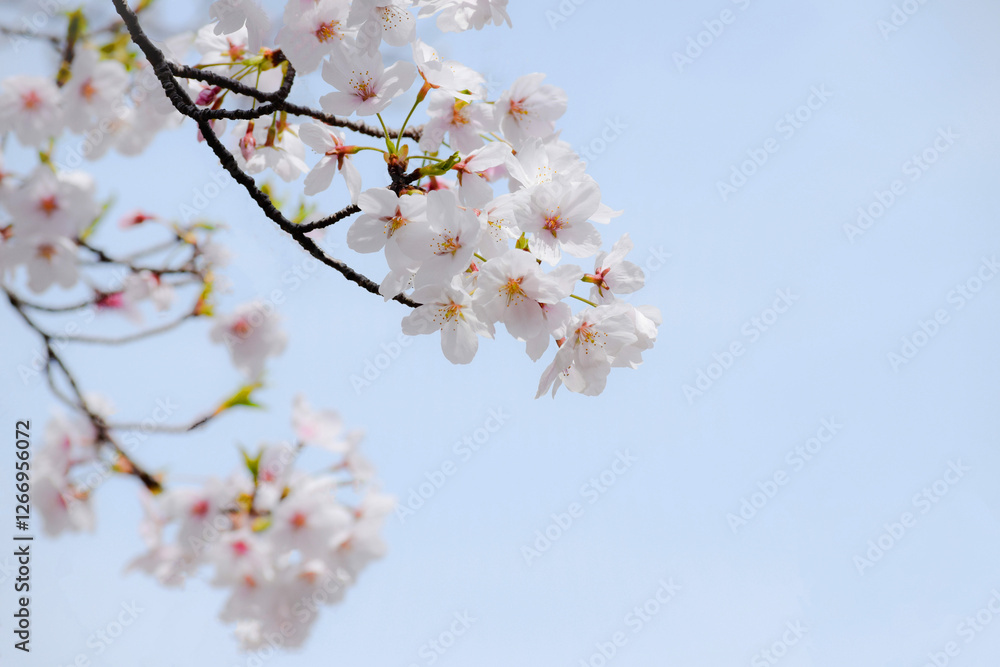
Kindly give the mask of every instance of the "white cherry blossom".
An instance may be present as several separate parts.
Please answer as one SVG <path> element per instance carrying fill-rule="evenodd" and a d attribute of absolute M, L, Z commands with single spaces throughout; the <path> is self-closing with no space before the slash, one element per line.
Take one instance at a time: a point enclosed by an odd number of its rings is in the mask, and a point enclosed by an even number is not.
<path fill-rule="evenodd" d="M 341 171 L 349 192 L 351 203 L 357 203 L 361 188 L 361 176 L 351 157 L 355 147 L 346 145 L 344 134 L 320 123 L 307 123 L 299 126 L 299 138 L 315 152 L 323 156 L 307 175 L 304 182 L 303 194 L 315 195 L 329 187 L 336 172 Z"/>
<path fill-rule="evenodd" d="M 633 249 L 634 245 L 626 232 L 614 245 L 610 253 L 600 252 L 596 258 L 594 272 L 585 276 L 584 281 L 593 283 L 589 300 L 600 303 L 610 303 L 614 301 L 614 294 L 625 294 L 634 292 L 642 288 L 645 282 L 645 277 L 641 268 L 635 264 L 624 259 L 627 254 Z"/>
<path fill-rule="evenodd" d="M 402 332 L 408 336 L 441 332 L 441 347 L 446 358 L 454 364 L 469 364 L 477 353 L 479 336 L 493 338 L 494 330 L 492 323 L 483 322 L 475 312 L 470 295 L 462 288 L 460 279 L 456 277 L 450 284 L 443 287 L 429 286 L 416 290 L 411 297 L 422 305 L 402 320 Z"/>
<path fill-rule="evenodd" d="M 51 138 L 57 136 L 62 132 L 64 121 L 64 114 L 61 104 L 62 94 L 52 80 L 43 77 L 15 75 L 3 79 L 0 91 L 0 133 L 10 131 L 14 133 L 20 143 L 27 147 L 39 147 Z"/>
<path fill-rule="evenodd" d="M 280 354 L 286 346 L 287 336 L 279 327 L 278 318 L 272 307 L 268 308 L 262 302 L 254 301 L 237 307 L 231 315 L 218 317 L 210 335 L 213 342 L 225 342 L 229 351 L 234 365 L 250 379 L 256 379 L 262 372 L 266 358 Z"/>
<path fill-rule="evenodd" d="M 565 92 L 561 89 L 549 84 L 541 84 L 546 75 L 539 73 L 533 73 L 521 77 L 514 82 L 510 89 L 504 92 L 496 103 L 496 110 L 504 136 L 515 148 L 519 148 L 528 138 L 545 138 L 552 134 L 555 128 L 555 121 L 565 113 L 567 106 L 567 98 Z"/>
<path fill-rule="evenodd" d="M 320 103 L 324 110 L 331 114 L 348 116 L 355 113 L 360 116 L 373 115 L 382 111 L 397 97 L 410 88 L 416 75 L 414 64 L 400 60 L 384 69 L 381 55 L 377 52 L 371 55 L 359 53 L 347 58 L 340 50 L 335 50 L 323 64 L 322 73 L 323 79 L 336 88 L 337 92 L 328 93 L 320 98 Z"/>
<path fill-rule="evenodd" d="M 323 0 L 302 2 L 293 0 L 287 4 L 284 18 L 285 24 L 277 34 L 276 42 L 301 75 L 316 71 L 322 60 L 334 50 L 345 48 L 345 36 L 348 30 L 347 21 L 351 3 L 347 0 Z"/>

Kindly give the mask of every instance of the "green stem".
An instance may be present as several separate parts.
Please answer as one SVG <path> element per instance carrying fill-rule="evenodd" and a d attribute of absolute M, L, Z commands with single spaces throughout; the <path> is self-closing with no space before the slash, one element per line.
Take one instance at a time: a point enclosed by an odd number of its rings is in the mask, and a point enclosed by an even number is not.
<path fill-rule="evenodd" d="M 412 115 L 416 109 L 420 102 L 419 96 L 411 108 L 403 123 L 398 135 L 396 144 L 397 146 L 401 145 L 403 134 Z"/>
<path fill-rule="evenodd" d="M 589 300 L 571 293 L 569 296 L 587 304 L 593 307 L 597 307 L 599 305 Z"/>
<path fill-rule="evenodd" d="M 474 253 L 474 256 L 478 259 L 485 263 L 485 262 L 489 261 L 487 259 L 478 253 Z"/>
<path fill-rule="evenodd" d="M 376 115 L 382 127 L 385 137 L 386 144 L 390 154 L 395 154 L 397 150 L 390 138 L 390 134 L 379 112 Z"/>

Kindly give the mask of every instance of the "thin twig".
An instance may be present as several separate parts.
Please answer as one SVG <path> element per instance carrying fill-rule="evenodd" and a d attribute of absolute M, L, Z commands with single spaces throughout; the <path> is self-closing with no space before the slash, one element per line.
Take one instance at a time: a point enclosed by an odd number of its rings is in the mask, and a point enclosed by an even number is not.
<path fill-rule="evenodd" d="M 258 188 L 253 178 L 240 169 L 233 155 L 222 143 L 214 131 L 209 120 L 201 116 L 200 111 L 193 103 L 190 97 L 173 77 L 170 65 L 163 54 L 144 33 L 135 14 L 124 0 L 113 0 L 115 7 L 125 23 L 133 40 L 149 61 L 166 95 L 180 113 L 195 120 L 207 145 L 212 149 L 223 167 L 236 181 L 242 185 L 264 214 L 290 236 L 313 257 L 341 273 L 347 279 L 373 294 L 380 295 L 378 284 L 350 267 L 343 262 L 329 256 L 303 231 L 303 227 L 288 220 L 273 204 L 268 196 Z M 392 299 L 414 308 L 421 305 L 400 293 Z"/>

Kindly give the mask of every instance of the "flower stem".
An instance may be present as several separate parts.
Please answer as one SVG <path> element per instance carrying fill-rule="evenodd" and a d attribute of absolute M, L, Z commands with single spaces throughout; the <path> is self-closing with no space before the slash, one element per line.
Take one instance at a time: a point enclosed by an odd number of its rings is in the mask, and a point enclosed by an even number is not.
<path fill-rule="evenodd" d="M 418 96 L 405 119 L 399 131 L 397 138 L 396 144 L 398 147 L 401 143 L 404 132 L 412 115 L 422 99 Z"/>
<path fill-rule="evenodd" d="M 592 307 L 597 307 L 599 305 L 589 300 L 571 293 L 569 296 L 589 305 Z"/>
<path fill-rule="evenodd" d="M 395 154 L 397 150 L 393 143 L 389 132 L 379 112 L 376 115 L 382 127 L 385 138 L 386 144 L 390 154 Z"/>

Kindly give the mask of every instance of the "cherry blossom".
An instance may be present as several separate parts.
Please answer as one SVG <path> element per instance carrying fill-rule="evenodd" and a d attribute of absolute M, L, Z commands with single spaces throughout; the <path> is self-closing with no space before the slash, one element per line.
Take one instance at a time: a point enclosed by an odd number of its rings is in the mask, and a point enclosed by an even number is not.
<path fill-rule="evenodd" d="M 61 94 L 54 82 L 47 78 L 15 75 L 3 79 L 0 94 L 0 132 L 13 132 L 21 144 L 27 147 L 39 147 L 49 139 L 60 134 L 64 123 L 64 114 L 61 104 Z"/>
<path fill-rule="evenodd" d="M 175 586 L 207 569 L 211 584 L 229 593 L 218 617 L 234 625 L 243 649 L 258 647 L 285 622 L 297 629 L 288 645 L 301 645 L 319 614 L 302 617 L 303 604 L 333 604 L 341 600 L 347 587 L 354 585 L 363 569 L 386 551 L 381 535 L 385 519 L 395 506 L 394 499 L 379 492 L 370 482 L 370 467 L 358 453 L 356 440 L 346 452 L 324 447 L 326 454 L 343 457 L 323 472 L 311 473 L 297 467 L 298 448 L 285 444 L 263 446 L 255 456 L 246 453 L 246 471 L 223 480 L 211 478 L 202 487 L 176 487 L 155 497 L 144 494 L 142 532 L 148 551 L 134 559 L 129 567 L 158 578 L 163 584 Z M 293 423 L 298 436 L 317 444 L 329 442 L 340 429 L 340 420 L 330 411 L 313 411 L 304 397 L 298 397 L 293 408 Z"/>
<path fill-rule="evenodd" d="M 453 276 L 467 269 L 472 259 L 481 231 L 479 220 L 471 209 L 459 208 L 455 192 L 440 190 L 426 194 L 429 235 L 416 241 L 424 246 L 411 247 L 410 242 L 416 239 L 416 235 L 398 239 L 399 247 L 405 255 L 422 260 L 414 282 L 417 288 L 428 285 L 445 283 Z"/>
<path fill-rule="evenodd" d="M 489 23 L 499 26 L 505 23 L 510 27 L 511 21 L 506 11 L 507 0 L 420 0 L 421 15 L 430 14 L 440 12 L 437 22 L 438 28 L 446 32 L 461 32 L 471 28 L 479 30 Z"/>
<path fill-rule="evenodd" d="M 423 304 L 412 313 L 406 316 L 402 322 L 402 332 L 408 335 L 428 334 L 440 331 L 442 351 L 448 360 L 457 364 L 468 364 L 473 360 L 478 348 L 478 336 L 493 338 L 494 329 L 491 323 L 481 321 L 473 306 L 471 296 L 461 287 L 461 280 L 456 277 L 451 284 L 443 288 L 430 286 L 414 291 L 413 298 Z"/>
<path fill-rule="evenodd" d="M 565 113 L 567 106 L 567 98 L 564 91 L 550 84 L 542 85 L 545 75 L 541 73 L 534 73 L 520 77 L 515 81 L 509 90 L 504 92 L 496 102 L 496 108 L 504 135 L 517 149 L 529 138 L 545 138 L 554 132 L 555 121 Z"/>
<path fill-rule="evenodd" d="M 491 320 L 503 322 L 509 333 L 516 338 L 525 340 L 535 337 L 543 330 L 544 318 L 540 304 L 556 304 L 569 295 L 558 281 L 544 274 L 531 254 L 525 251 L 513 249 L 501 256 L 485 263 L 479 271 L 478 286 L 475 296 L 477 304 Z"/>
<path fill-rule="evenodd" d="M 426 215 L 428 199 L 423 195 L 409 194 L 399 195 L 385 188 L 374 188 L 364 192 L 359 196 L 358 205 L 363 213 L 352 225 L 347 234 L 347 244 L 354 251 L 364 253 L 376 252 L 386 247 L 386 256 L 391 268 L 397 268 L 425 255 L 429 249 L 430 233 Z"/>
<path fill-rule="evenodd" d="M 394 99 L 410 88 L 416 75 L 414 64 L 404 61 L 399 61 L 385 68 L 380 54 L 357 53 L 350 59 L 337 49 L 323 64 L 322 77 L 338 91 L 329 93 L 320 98 L 320 104 L 327 113 L 342 115 L 356 114 L 360 116 L 373 115 L 385 109 Z"/>
<path fill-rule="evenodd" d="M 175 294 L 173 287 L 164 283 L 158 275 L 148 270 L 143 270 L 137 273 L 130 274 L 124 278 L 123 295 L 130 302 L 135 304 L 148 300 L 153 304 L 156 310 L 161 312 L 167 310 L 173 302 Z"/>
<path fill-rule="evenodd" d="M 38 166 L 19 187 L 11 192 L 2 202 L 14 220 L 14 232 L 17 236 L 51 239 L 57 237 L 75 238 L 98 215 L 100 208 L 94 198 L 95 183 L 86 172 L 63 172 L 55 173 L 48 167 Z"/>
<path fill-rule="evenodd" d="M 264 39 L 270 28 L 270 20 L 261 6 L 254 0 L 215 0 L 209 7 L 209 16 L 219 19 L 214 29 L 216 34 L 231 34 L 243 28 L 247 30 L 248 48 L 255 53 L 263 44 Z"/>
<path fill-rule="evenodd" d="M 565 339 L 551 364 L 542 375 L 537 396 L 543 395 L 551 386 L 553 396 L 560 386 L 564 385 L 571 391 L 588 395 L 597 395 L 603 391 L 615 357 L 626 345 L 637 342 L 634 322 L 627 309 L 632 308 L 627 304 L 619 302 L 612 305 L 604 305 L 583 311 L 575 316 L 568 325 Z"/>
<path fill-rule="evenodd" d="M 576 257 L 587 257 L 596 253 L 601 243 L 601 236 L 588 220 L 597 212 L 600 202 L 600 191 L 595 184 L 572 185 L 562 180 L 557 180 L 537 186 L 531 194 L 526 211 L 518 217 L 518 224 L 522 231 L 532 234 L 533 241 L 532 250 L 540 259 L 554 265 L 560 260 L 562 250 Z"/>
<path fill-rule="evenodd" d="M 239 69 L 236 65 L 253 54 L 248 44 L 248 35 L 245 27 L 241 27 L 233 31 L 223 32 L 215 31 L 219 24 L 213 25 L 209 24 L 199 29 L 193 42 L 193 46 L 201 56 L 199 63 L 212 71 L 229 76 L 237 74 Z M 191 85 L 200 92 L 205 86 L 200 82 L 190 81 Z"/>
<path fill-rule="evenodd" d="M 69 129 L 78 133 L 83 133 L 95 126 L 98 122 L 112 115 L 126 90 L 129 82 L 128 74 L 122 63 L 112 60 L 99 60 L 97 53 L 89 49 L 82 49 L 75 55 L 71 81 L 64 87 L 62 101 L 66 110 L 65 117 Z"/>
<path fill-rule="evenodd" d="M 429 88 L 439 90 L 465 102 L 484 99 L 486 92 L 485 78 L 474 70 L 454 60 L 443 60 L 432 46 L 416 38 L 412 46 L 414 61 L 419 73 Z"/>
<path fill-rule="evenodd" d="M 267 307 L 261 302 L 255 301 L 240 306 L 229 316 L 219 317 L 211 332 L 212 342 L 225 342 L 229 351 L 234 365 L 250 379 L 256 379 L 263 371 L 266 358 L 280 354 L 286 346 L 287 336 L 278 326 L 278 318 L 272 308 Z"/>
<path fill-rule="evenodd" d="M 420 142 L 421 149 L 434 152 L 448 134 L 450 146 L 463 153 L 474 151 L 485 143 L 481 135 L 494 131 L 493 109 L 487 104 L 471 104 L 461 99 L 457 99 L 450 93 L 440 90 L 432 90 L 427 97 L 428 103 L 427 111 L 430 119 L 425 126 Z"/>
<path fill-rule="evenodd" d="M 472 152 L 465 158 L 455 165 L 454 170 L 458 173 L 461 200 L 465 205 L 483 209 L 493 198 L 493 190 L 490 184 L 489 172 L 503 164 L 510 153 L 510 148 L 507 144 L 499 142 L 493 142 L 482 148 Z"/>
<path fill-rule="evenodd" d="M 307 123 L 299 127 L 299 138 L 314 151 L 323 156 L 307 175 L 304 183 L 303 194 L 314 195 L 329 187 L 336 172 L 340 171 L 344 177 L 352 203 L 357 203 L 361 188 L 361 176 L 351 157 L 358 148 L 346 145 L 344 134 L 318 123 Z"/>
<path fill-rule="evenodd" d="M 382 529 L 396 501 L 377 486 L 375 465 L 361 449 L 362 431 L 346 429 L 338 413 L 295 396 L 287 439 L 240 445 L 240 468 L 225 478 L 212 475 L 207 459 L 181 477 L 169 465 L 146 470 L 131 446 L 136 426 L 81 389 L 58 333 L 42 321 L 59 313 L 117 313 L 100 325 L 129 327 L 126 334 L 105 339 L 91 331 L 65 335 L 67 343 L 119 345 L 167 333 L 187 322 L 211 319 L 208 340 L 223 344 L 245 384 L 192 414 L 151 425 L 158 438 L 198 428 L 217 418 L 257 406 L 266 368 L 289 342 L 272 302 L 255 301 L 229 308 L 224 267 L 228 254 L 213 232 L 224 227 L 246 234 L 241 218 L 214 220 L 182 202 L 183 223 L 146 210 L 125 215 L 97 197 L 98 188 L 86 172 L 66 170 L 115 150 L 123 156 L 141 155 L 165 129 L 186 124 L 179 138 L 202 141 L 206 156 L 257 203 L 266 218 L 311 256 L 365 289 L 412 308 L 399 324 L 404 335 L 440 334 L 442 355 L 453 364 L 471 364 L 483 339 L 494 340 L 500 323 L 513 340 L 495 342 L 543 363 L 537 396 L 561 387 L 590 397 L 605 391 L 612 368 L 637 368 L 655 343 L 663 317 L 657 308 L 621 300 L 644 286 L 644 275 L 626 256 L 634 246 L 627 232 L 606 252 L 595 224 L 609 224 L 622 213 L 603 203 L 601 189 L 556 125 L 567 110 L 567 95 L 538 72 L 519 77 L 497 97 L 480 72 L 441 55 L 426 39 L 440 31 L 458 32 L 511 23 L 506 0 L 286 0 L 272 31 L 269 14 L 257 0 L 216 0 L 207 7 L 200 30 L 155 41 L 143 38 L 144 4 L 114 1 L 123 21 L 96 29 L 83 19 L 72 25 L 44 76 L 5 75 L 0 81 L 0 139 L 17 138 L 18 170 L 0 165 L 0 289 L 43 345 L 42 371 L 71 412 L 53 416 L 33 465 L 33 496 L 49 535 L 94 529 L 93 497 L 112 474 L 138 482 L 145 516 L 138 528 L 146 548 L 129 566 L 171 587 L 202 576 L 226 595 L 218 618 L 233 625 L 242 648 L 262 647 L 278 631 L 288 647 L 302 645 L 317 617 L 316 603 L 337 604 L 366 568 L 387 551 Z M 388 271 L 378 284 L 320 245 L 327 232 L 344 235 L 354 253 L 379 253 Z M 289 184 L 305 173 L 301 188 L 277 193 L 268 170 Z M 106 235 L 127 233 L 131 235 L 125 252 L 104 244 Z M 338 171 L 344 179 L 347 196 L 326 195 Z M 141 325 L 150 311 L 158 312 L 154 326 Z M 48 294 L 53 286 L 75 290 L 73 294 Z M 316 154 L 312 168 L 306 162 L 306 145 Z M 589 299 L 574 293 L 581 284 L 589 287 Z M 123 220 L 109 231 L 106 218 Z"/>
<path fill-rule="evenodd" d="M 304 395 L 299 394 L 295 397 L 293 406 L 292 423 L 296 436 L 300 442 L 336 453 L 344 454 L 353 448 L 360 440 L 360 432 L 354 431 L 343 433 L 343 421 L 337 412 L 328 409 L 317 411 L 312 408 Z"/>
<path fill-rule="evenodd" d="M 309 170 L 304 160 L 306 147 L 298 136 L 298 125 L 285 123 L 280 120 L 276 122 L 269 118 L 265 118 L 254 121 L 242 121 L 236 124 L 234 134 L 240 137 L 239 144 L 240 150 L 236 155 L 240 167 L 250 174 L 257 174 L 269 169 L 285 181 L 290 182 Z"/>
<path fill-rule="evenodd" d="M 18 253 L 28 273 L 28 286 L 31 291 L 39 294 L 45 292 L 54 284 L 66 289 L 72 288 L 77 283 L 79 276 L 76 247 L 67 237 L 28 237 L 20 242 Z"/>
<path fill-rule="evenodd" d="M 625 256 L 635 247 L 627 232 L 614 245 L 610 253 L 600 252 L 596 258 L 594 272 L 584 277 L 583 281 L 593 283 L 591 290 L 590 299 L 595 302 L 608 304 L 614 301 L 613 294 L 623 294 L 635 292 L 644 285 L 645 279 L 642 269 L 633 263 L 625 260 Z"/>
<path fill-rule="evenodd" d="M 404 46 L 414 40 L 416 25 L 415 17 L 407 10 L 410 0 L 353 0 L 351 8 L 350 23 L 358 28 L 358 47 L 369 55 L 375 54 L 383 40 L 391 46 Z"/>
<path fill-rule="evenodd" d="M 347 0 L 324 0 L 301 2 L 294 0 L 287 4 L 284 18 L 285 24 L 277 34 L 276 42 L 302 75 L 316 70 L 325 56 L 329 55 L 333 50 L 345 48 L 345 36 L 347 32 L 347 18 L 352 4 Z"/>

